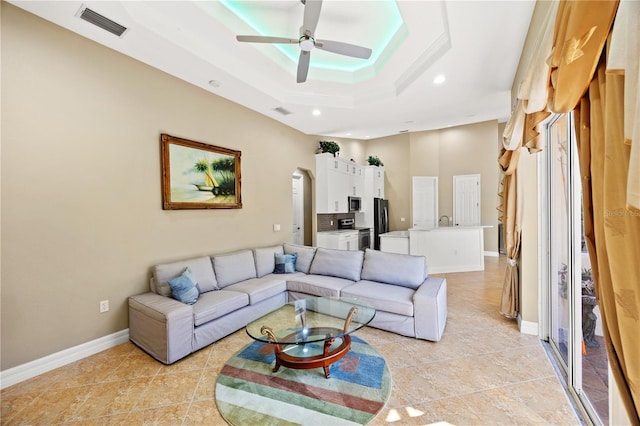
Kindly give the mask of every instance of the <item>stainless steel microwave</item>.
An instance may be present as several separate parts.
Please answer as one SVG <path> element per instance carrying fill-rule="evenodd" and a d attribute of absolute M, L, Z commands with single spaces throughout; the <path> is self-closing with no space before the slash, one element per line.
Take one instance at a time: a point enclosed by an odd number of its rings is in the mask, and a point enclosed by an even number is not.
<path fill-rule="evenodd" d="M 361 199 L 362 198 L 358 197 L 349 196 L 348 199 L 348 211 L 351 212 L 359 212 L 361 209 Z"/>

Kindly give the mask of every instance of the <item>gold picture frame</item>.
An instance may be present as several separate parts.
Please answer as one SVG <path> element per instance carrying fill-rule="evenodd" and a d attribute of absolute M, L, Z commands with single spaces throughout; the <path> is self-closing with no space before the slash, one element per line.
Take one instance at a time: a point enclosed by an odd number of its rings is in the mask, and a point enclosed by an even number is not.
<path fill-rule="evenodd" d="M 229 209 L 242 208 L 241 189 L 241 151 L 224 148 L 173 136 L 162 133 L 161 138 L 162 184 L 163 204 L 163 210 L 192 209 Z"/>

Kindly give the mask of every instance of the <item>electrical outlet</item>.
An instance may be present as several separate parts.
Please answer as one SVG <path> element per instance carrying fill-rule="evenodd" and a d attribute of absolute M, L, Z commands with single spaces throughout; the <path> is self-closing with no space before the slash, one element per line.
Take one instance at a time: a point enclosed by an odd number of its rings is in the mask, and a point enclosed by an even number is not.
<path fill-rule="evenodd" d="M 274 232 L 278 232 L 282 229 L 281 228 L 280 224 L 274 224 L 273 226 L 273 230 Z"/>
<path fill-rule="evenodd" d="M 109 300 L 104 300 L 99 302 L 99 309 L 100 313 L 104 313 L 109 311 Z"/>
<path fill-rule="evenodd" d="M 401 217 L 400 220 L 401 222 L 405 222 L 405 217 Z"/>
<path fill-rule="evenodd" d="M 332 219 L 330 222 L 330 226 L 333 226 L 334 223 Z"/>

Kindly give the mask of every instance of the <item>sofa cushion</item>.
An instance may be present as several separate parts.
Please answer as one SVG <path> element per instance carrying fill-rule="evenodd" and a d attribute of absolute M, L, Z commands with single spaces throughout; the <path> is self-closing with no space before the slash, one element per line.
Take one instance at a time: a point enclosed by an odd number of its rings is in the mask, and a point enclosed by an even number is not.
<path fill-rule="evenodd" d="M 239 252 L 226 254 L 216 255 L 212 257 L 213 262 L 213 266 L 220 289 L 221 288 L 252 278 L 256 278 L 256 268 L 252 250 L 245 250 Z"/>
<path fill-rule="evenodd" d="M 237 310 L 249 304 L 249 298 L 248 293 L 224 290 L 211 292 L 202 294 L 198 300 L 193 306 L 193 311 L 194 325 L 197 326 L 204 324 L 229 313 Z"/>
<path fill-rule="evenodd" d="M 316 252 L 316 248 L 314 247 L 297 245 L 288 243 L 285 243 L 283 247 L 285 254 L 292 254 L 297 253 L 296 267 L 296 271 L 308 273 L 312 262 Z"/>
<path fill-rule="evenodd" d="M 413 297 L 416 291 L 407 287 L 390 285 L 377 282 L 363 280 L 346 287 L 341 290 L 341 297 L 351 297 L 366 301 L 378 310 L 406 316 L 413 317 L 414 313 Z"/>
<path fill-rule="evenodd" d="M 353 281 L 341 278 L 319 275 L 301 275 L 297 276 L 287 277 L 287 290 L 295 292 L 304 293 L 312 296 L 329 297 L 337 297 L 341 295 L 341 289 L 350 285 L 353 284 Z"/>
<path fill-rule="evenodd" d="M 269 274 L 273 273 L 275 269 L 274 256 L 276 254 L 284 254 L 283 246 L 281 244 L 276 246 L 263 248 L 254 249 L 253 251 L 256 269 L 257 277 L 259 278 Z"/>
<path fill-rule="evenodd" d="M 297 253 L 292 254 L 275 254 L 275 267 L 274 274 L 287 274 L 296 272 L 295 268 L 297 257 Z"/>
<path fill-rule="evenodd" d="M 330 276 L 342 278 L 354 281 L 360 281 L 364 253 L 361 251 L 353 251 L 318 248 L 310 268 L 309 273 L 313 274 Z"/>
<path fill-rule="evenodd" d="M 389 253 L 367 249 L 364 255 L 364 261 L 361 276 L 363 280 L 375 281 L 385 283 L 416 289 L 423 283 L 427 276 L 426 260 L 424 256 L 414 256 L 401 254 Z"/>
<path fill-rule="evenodd" d="M 187 304 L 193 304 L 198 300 L 199 292 L 192 278 L 189 268 L 186 268 L 181 275 L 168 281 L 168 283 L 171 289 L 171 293 L 173 298 Z"/>
<path fill-rule="evenodd" d="M 247 280 L 225 287 L 225 290 L 235 291 L 247 293 L 249 297 L 249 304 L 253 305 L 277 294 L 286 292 L 286 281 L 277 275 L 272 275 L 259 278 L 255 278 Z"/>
<path fill-rule="evenodd" d="M 206 256 L 164 264 L 156 265 L 153 270 L 155 281 L 155 293 L 169 297 L 171 296 L 171 289 L 168 283 L 169 280 L 181 275 L 186 268 L 190 269 L 193 282 L 198 288 L 200 293 L 203 293 L 219 289 L 215 274 L 212 266 L 210 258 Z"/>

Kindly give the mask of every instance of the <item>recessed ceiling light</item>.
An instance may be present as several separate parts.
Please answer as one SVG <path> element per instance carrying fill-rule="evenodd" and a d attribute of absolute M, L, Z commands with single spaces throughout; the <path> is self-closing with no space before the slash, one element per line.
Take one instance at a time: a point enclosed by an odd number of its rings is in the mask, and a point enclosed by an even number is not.
<path fill-rule="evenodd" d="M 433 83 L 437 85 L 444 83 L 446 79 L 444 75 L 443 74 L 439 74 L 441 75 L 438 75 L 434 78 Z"/>
<path fill-rule="evenodd" d="M 221 85 L 219 81 L 215 80 L 211 80 L 208 82 L 210 86 L 215 87 L 220 87 L 220 85 Z"/>
<path fill-rule="evenodd" d="M 317 116 L 321 115 L 321 111 L 319 109 L 315 109 L 312 111 L 312 115 Z"/>
<path fill-rule="evenodd" d="M 348 132 L 347 131 L 346 136 L 351 136 L 351 134 L 352 133 Z"/>

